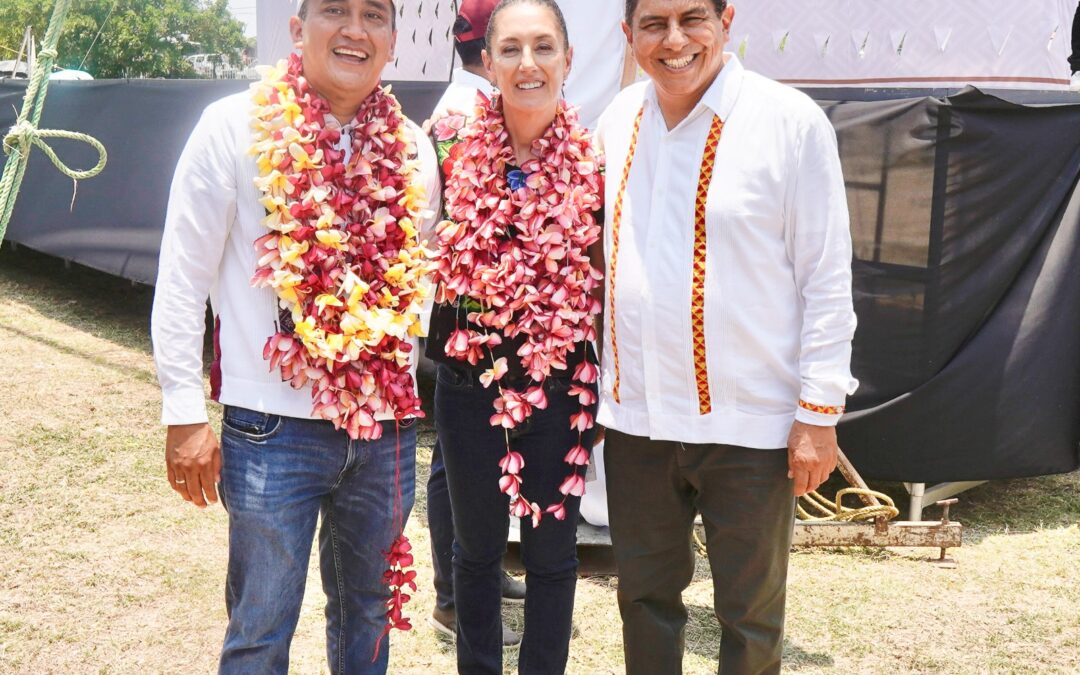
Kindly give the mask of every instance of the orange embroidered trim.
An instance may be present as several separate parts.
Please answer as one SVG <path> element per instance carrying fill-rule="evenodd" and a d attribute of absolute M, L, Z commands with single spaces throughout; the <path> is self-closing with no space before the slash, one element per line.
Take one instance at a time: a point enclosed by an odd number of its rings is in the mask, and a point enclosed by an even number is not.
<path fill-rule="evenodd" d="M 809 411 L 829 415 L 842 415 L 845 411 L 845 406 L 825 406 L 809 403 L 803 400 L 799 400 L 798 406 Z"/>
<path fill-rule="evenodd" d="M 707 354 L 705 335 L 705 286 L 707 251 L 706 205 L 715 165 L 717 149 L 723 130 L 723 122 L 718 116 L 714 116 L 706 141 L 698 183 L 695 204 L 695 221 L 692 269 L 691 322 L 695 375 L 699 402 L 699 414 L 704 415 L 712 412 L 712 405 L 708 377 Z"/>
<path fill-rule="evenodd" d="M 644 112 L 644 105 L 639 111 L 635 119 L 626 160 L 613 210 L 612 221 L 612 246 L 608 290 L 611 354 L 613 361 L 614 381 L 612 390 L 614 401 L 620 402 L 619 390 L 620 380 L 620 369 L 616 336 L 615 301 L 616 276 L 619 246 L 619 238 L 624 199 L 627 188 L 632 163 L 635 156 L 640 127 Z"/>

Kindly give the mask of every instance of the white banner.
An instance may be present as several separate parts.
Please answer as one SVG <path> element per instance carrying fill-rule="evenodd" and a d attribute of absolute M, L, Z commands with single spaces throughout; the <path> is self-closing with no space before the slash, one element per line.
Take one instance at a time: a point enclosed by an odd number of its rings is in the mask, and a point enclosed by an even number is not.
<path fill-rule="evenodd" d="M 736 12 L 729 49 L 740 54 L 749 69 L 796 86 L 819 86 L 952 88 L 972 84 L 986 88 L 1013 88 L 1039 90 L 1064 90 L 1068 88 L 1071 26 L 1078 0 L 1031 0 L 1006 6 L 997 0 L 907 0 L 899 3 L 874 0 L 734 0 Z"/>

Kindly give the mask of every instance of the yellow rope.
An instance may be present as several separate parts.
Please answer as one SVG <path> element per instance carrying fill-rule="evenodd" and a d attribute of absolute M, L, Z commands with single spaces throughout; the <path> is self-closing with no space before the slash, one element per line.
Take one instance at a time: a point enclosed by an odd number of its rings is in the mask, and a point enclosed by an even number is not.
<path fill-rule="evenodd" d="M 858 488 L 845 488 L 836 493 L 835 500 L 831 502 L 817 492 L 812 492 L 799 499 L 797 507 L 797 515 L 800 520 L 820 522 L 826 521 L 851 522 L 876 519 L 884 516 L 888 521 L 900 514 L 893 501 L 888 495 L 868 489 Z M 874 497 L 881 503 L 877 505 L 868 505 L 857 508 L 845 507 L 842 503 L 843 498 L 848 495 Z M 810 513 L 807 508 L 813 510 L 817 515 Z"/>
<path fill-rule="evenodd" d="M 830 521 L 841 522 L 850 522 L 872 520 L 882 516 L 888 521 L 899 515 L 899 511 L 889 496 L 873 490 L 858 488 L 846 488 L 837 492 L 834 501 L 830 501 L 815 491 L 807 494 L 799 499 L 796 509 L 798 519 L 803 521 L 824 522 Z M 855 495 L 861 497 L 874 497 L 881 503 L 877 505 L 869 505 L 858 508 L 843 507 L 842 500 L 846 495 Z M 707 550 L 695 527 L 692 532 L 693 543 L 701 556 L 707 556 Z M 817 515 L 812 514 L 808 509 L 814 511 Z"/>
<path fill-rule="evenodd" d="M 61 172 L 76 181 L 98 175 L 107 162 L 107 154 L 103 145 L 87 134 L 56 130 L 42 130 L 37 128 L 43 110 L 48 84 L 48 75 L 58 54 L 56 47 L 71 0 L 57 0 L 45 37 L 44 46 L 34 67 L 17 122 L 3 138 L 3 150 L 8 156 L 0 182 L 0 243 L 2 241 L 13 211 L 15 202 L 25 171 L 31 148 L 36 145 Z M 48 138 L 60 138 L 89 143 L 98 153 L 98 163 L 91 169 L 79 171 L 67 167 L 45 141 Z"/>

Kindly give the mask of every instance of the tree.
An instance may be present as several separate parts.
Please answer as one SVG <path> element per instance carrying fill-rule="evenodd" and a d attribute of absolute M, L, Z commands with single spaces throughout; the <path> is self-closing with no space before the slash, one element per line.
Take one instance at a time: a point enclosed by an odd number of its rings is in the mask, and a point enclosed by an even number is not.
<path fill-rule="evenodd" d="M 149 77 L 194 77 L 195 73 L 183 57 L 195 53 L 225 54 L 235 62 L 246 43 L 242 23 L 233 18 L 228 8 L 228 0 L 76 0 L 69 11 L 58 48 L 57 66 L 68 68 L 80 68 L 100 78 Z M 52 2 L 43 9 L 41 0 L 3 0 L 0 4 L 0 49 L 16 51 L 28 24 L 39 41 L 43 38 L 52 9 Z"/>

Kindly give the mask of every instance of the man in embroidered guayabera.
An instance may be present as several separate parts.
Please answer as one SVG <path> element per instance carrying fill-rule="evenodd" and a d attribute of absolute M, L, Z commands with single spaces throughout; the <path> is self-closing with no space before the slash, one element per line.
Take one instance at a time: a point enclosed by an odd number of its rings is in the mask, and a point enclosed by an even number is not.
<path fill-rule="evenodd" d="M 697 513 L 702 517 L 714 587 L 714 609 L 721 626 L 720 673 L 775 673 L 780 672 L 787 568 L 796 498 L 823 483 L 837 464 L 836 424 L 858 383 L 850 374 L 851 342 L 856 324 L 851 295 L 851 247 L 846 199 L 834 131 L 822 110 L 804 94 L 744 69 L 736 55 L 725 51 L 736 9 L 722 0 L 626 0 L 624 31 L 637 61 L 650 80 L 626 88 L 604 112 L 597 132 L 607 159 L 605 243 L 606 269 L 599 421 L 606 429 L 606 476 L 627 670 L 630 675 L 681 673 L 687 611 L 681 596 L 695 572 L 690 533 Z"/>
<path fill-rule="evenodd" d="M 393 0 L 304 0 L 289 25 L 298 51 L 245 92 L 209 104 L 192 132 L 175 171 L 166 218 L 152 320 L 155 359 L 162 389 L 167 479 L 183 499 L 201 508 L 221 501 L 229 515 L 229 557 L 225 592 L 228 621 L 219 665 L 220 673 L 286 673 L 317 525 L 325 608 L 328 666 L 331 673 L 386 673 L 389 627 L 408 628 L 401 609 L 414 585 L 409 546 L 402 532 L 413 502 L 416 434 L 415 343 L 427 291 L 422 247 L 433 227 L 439 182 L 434 151 L 422 130 L 403 116 L 395 99 L 379 86 L 382 69 L 392 57 L 397 36 Z M 220 440 L 209 425 L 203 383 L 204 315 L 208 296 L 213 310 L 215 359 L 210 368 L 211 397 L 225 405 Z"/>

